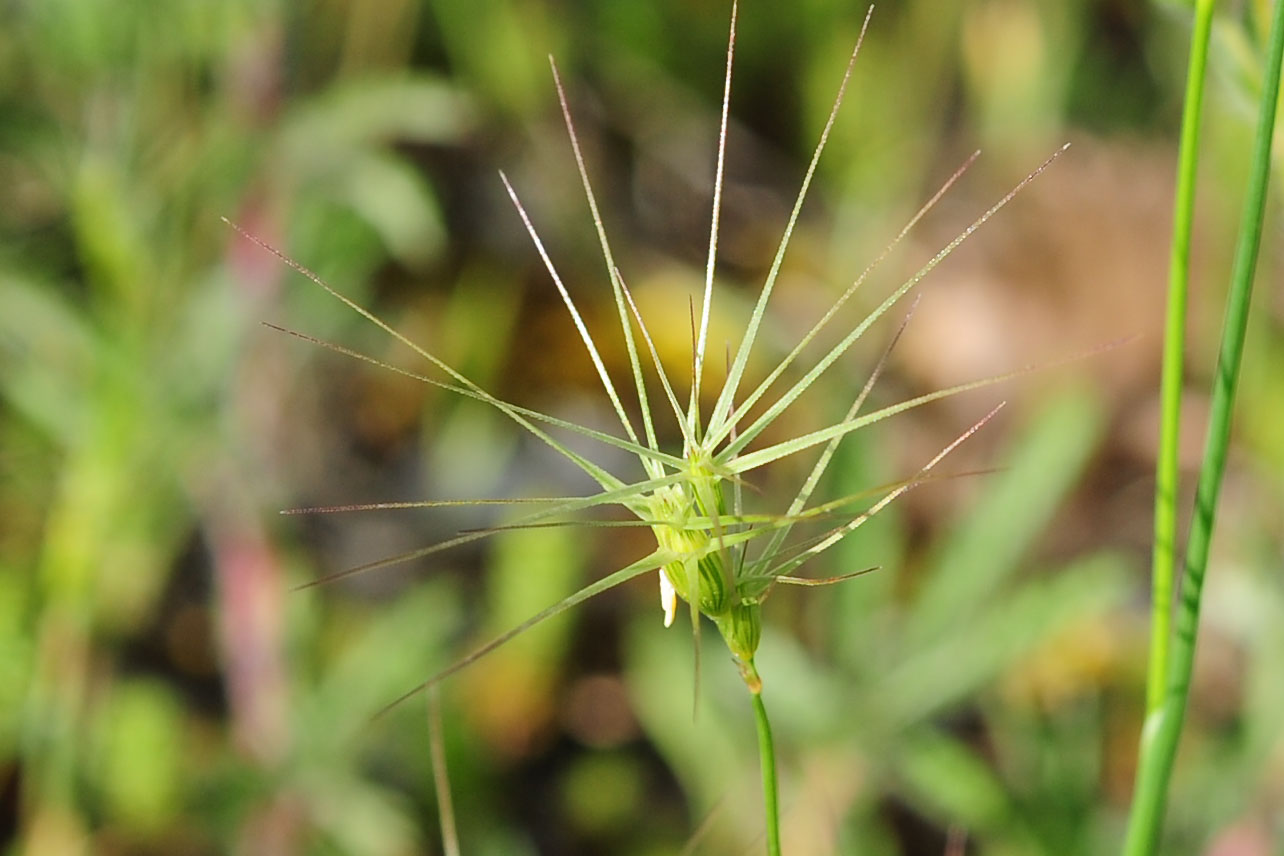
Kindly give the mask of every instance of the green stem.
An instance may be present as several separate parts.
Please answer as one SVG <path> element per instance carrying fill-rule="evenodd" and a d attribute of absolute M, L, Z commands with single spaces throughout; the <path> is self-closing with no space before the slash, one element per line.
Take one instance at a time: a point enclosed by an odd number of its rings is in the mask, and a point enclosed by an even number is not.
<path fill-rule="evenodd" d="M 1156 476 L 1154 532 L 1152 563 L 1152 604 L 1151 633 L 1146 702 L 1147 716 L 1155 713 L 1162 703 L 1168 668 L 1175 564 L 1176 500 L 1178 473 L 1178 447 L 1183 377 L 1184 337 L 1187 309 L 1189 263 L 1198 154 L 1198 140 L 1207 57 L 1215 0 L 1199 0 L 1196 6 L 1182 122 L 1175 198 L 1161 383 L 1161 417 Z"/>
<path fill-rule="evenodd" d="M 763 789 L 766 825 L 767 849 L 769 856 L 781 856 L 779 825 L 778 788 L 772 732 L 767 713 L 761 697 L 761 683 L 757 682 L 757 691 L 751 691 L 757 730 Z M 756 675 L 752 662 L 747 667 Z"/>
<path fill-rule="evenodd" d="M 440 687 L 434 685 L 427 692 L 430 760 L 434 790 L 436 795 L 444 856 L 462 856 L 458 836 L 445 752 L 443 719 L 441 708 Z"/>
<path fill-rule="evenodd" d="M 1148 715 L 1143 732 L 1136 790 L 1124 853 L 1128 856 L 1147 856 L 1156 852 L 1170 778 L 1185 714 L 1193 668 L 1202 591 L 1229 442 L 1230 426 L 1262 229 L 1270 167 L 1271 146 L 1280 86 L 1281 63 L 1284 58 L 1284 0 L 1275 2 L 1249 186 L 1242 215 L 1213 390 L 1205 453 L 1197 489 L 1195 514 L 1187 546 L 1186 567 L 1164 700 L 1158 709 Z"/>

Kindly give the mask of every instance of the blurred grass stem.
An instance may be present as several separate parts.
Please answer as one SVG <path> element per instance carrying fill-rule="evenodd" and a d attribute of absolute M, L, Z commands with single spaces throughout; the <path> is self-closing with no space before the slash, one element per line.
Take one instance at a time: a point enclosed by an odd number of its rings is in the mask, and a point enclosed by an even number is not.
<path fill-rule="evenodd" d="M 1150 657 L 1147 678 L 1146 715 L 1154 714 L 1163 702 L 1169 658 L 1175 561 L 1176 505 L 1181 402 L 1190 251 L 1204 83 L 1215 0 L 1197 0 L 1193 29 L 1179 149 L 1179 162 L 1175 196 L 1161 384 L 1161 417 L 1156 476 L 1154 534 L 1152 560 L 1152 604 Z"/>
<path fill-rule="evenodd" d="M 1262 84 L 1261 103 L 1249 182 L 1234 259 L 1218 362 L 1214 377 L 1205 452 L 1196 493 L 1195 513 L 1187 547 L 1185 571 L 1163 701 L 1158 708 L 1148 713 L 1142 735 L 1136 787 L 1124 852 L 1125 856 L 1145 856 L 1156 853 L 1170 779 L 1186 710 L 1194 661 L 1201 599 L 1221 483 L 1224 474 L 1235 392 L 1241 362 L 1254 275 L 1259 252 L 1271 161 L 1271 148 L 1280 83 L 1281 61 L 1284 56 L 1284 0 L 1275 1 Z"/>
<path fill-rule="evenodd" d="M 427 693 L 429 740 L 433 784 L 436 795 L 444 856 L 460 856 L 461 852 L 459 842 L 445 752 L 440 691 L 439 687 L 431 687 Z"/>

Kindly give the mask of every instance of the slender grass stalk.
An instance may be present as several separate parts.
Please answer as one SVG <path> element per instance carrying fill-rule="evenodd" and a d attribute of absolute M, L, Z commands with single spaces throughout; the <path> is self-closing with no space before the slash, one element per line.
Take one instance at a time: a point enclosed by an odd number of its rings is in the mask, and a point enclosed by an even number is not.
<path fill-rule="evenodd" d="M 1281 62 L 1284 57 L 1284 0 L 1275 0 L 1250 177 L 1231 276 L 1219 356 L 1213 382 L 1212 401 L 1204 457 L 1197 488 L 1195 513 L 1187 546 L 1186 565 L 1163 702 L 1146 720 L 1143 730 L 1134 799 L 1124 851 L 1125 856 L 1148 856 L 1157 850 L 1168 789 L 1187 705 L 1194 660 L 1201 600 L 1219 494 L 1227 456 L 1231 420 L 1264 217 L 1271 158 L 1271 148 L 1280 84 Z"/>
<path fill-rule="evenodd" d="M 440 692 L 439 688 L 433 687 L 427 693 L 430 756 L 433 782 L 437 800 L 444 856 L 462 856 L 459 842 L 444 746 Z"/>
<path fill-rule="evenodd" d="M 1175 562 L 1176 502 L 1178 471 L 1178 453 L 1183 376 L 1184 341 L 1189 275 L 1189 262 L 1198 156 L 1198 142 L 1207 57 L 1215 0 L 1198 0 L 1194 19 L 1180 141 L 1178 171 L 1175 196 L 1161 384 L 1161 417 L 1156 476 L 1154 534 L 1152 560 L 1152 602 L 1150 656 L 1147 678 L 1146 715 L 1154 714 L 1162 704 L 1168 667 Z"/>
<path fill-rule="evenodd" d="M 765 811 L 767 847 L 769 856 L 780 856 L 781 850 L 779 827 L 778 786 L 775 761 L 774 744 L 770 722 L 761 695 L 761 684 L 752 695 L 752 700 L 757 731 Z M 748 668 L 754 668 L 751 661 Z"/>

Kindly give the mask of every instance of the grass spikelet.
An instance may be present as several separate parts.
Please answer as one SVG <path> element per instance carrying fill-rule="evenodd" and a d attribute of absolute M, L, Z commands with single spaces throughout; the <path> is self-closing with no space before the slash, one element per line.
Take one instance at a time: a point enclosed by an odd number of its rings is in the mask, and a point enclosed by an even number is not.
<path fill-rule="evenodd" d="M 602 255 L 631 372 L 632 391 L 643 419 L 640 433 L 629 416 L 624 393 L 611 379 L 592 333 L 511 180 L 501 171 L 500 179 L 574 326 L 620 426 L 621 435 L 595 430 L 499 399 L 286 256 L 233 225 L 239 231 L 421 356 L 440 375 L 431 378 L 303 333 L 276 328 L 308 342 L 486 404 L 541 441 L 598 484 L 596 494 L 521 500 L 490 499 L 359 504 L 290 510 L 294 513 L 348 513 L 403 508 L 508 504 L 529 509 L 509 525 L 462 532 L 439 543 L 344 570 L 315 582 L 327 582 L 426 556 L 516 528 L 573 525 L 636 525 L 651 529 L 656 549 L 544 609 L 430 677 L 388 706 L 429 689 L 530 628 L 632 578 L 657 573 L 663 625 L 675 624 L 679 601 L 686 602 L 699 677 L 699 638 L 702 616 L 710 620 L 726 644 L 752 697 L 760 744 L 769 853 L 780 853 L 774 753 L 755 657 L 763 632 L 762 607 L 776 585 L 826 586 L 866 573 L 870 568 L 823 578 L 800 577 L 799 571 L 906 492 L 934 477 L 933 468 L 997 414 L 997 407 L 966 430 L 905 481 L 885 488 L 865 506 L 866 496 L 848 496 L 813 504 L 812 498 L 839 443 L 848 434 L 914 407 L 1004 380 L 1022 372 L 976 380 L 863 413 L 864 405 L 909 314 L 840 422 L 765 446 L 758 441 L 789 407 L 944 260 L 1065 150 L 1057 151 L 904 281 L 782 392 L 775 386 L 894 248 L 975 161 L 976 153 L 966 160 L 765 377 L 745 395 L 740 390 L 802 208 L 843 100 L 873 11 L 866 16 L 743 335 L 729 359 L 726 378 L 706 419 L 700 407 L 715 279 L 738 9 L 732 2 L 706 268 L 698 311 L 693 307 L 693 349 L 685 401 L 661 363 L 653 338 L 616 263 L 575 129 L 569 101 L 555 62 L 551 62 L 554 86 Z M 741 488 L 747 476 L 782 459 L 819 447 L 819 455 L 802 485 L 774 514 L 745 513 Z M 643 478 L 627 481 L 560 441 L 554 429 L 635 455 Z M 653 372 L 684 443 L 680 451 L 660 448 L 639 343 L 644 343 Z M 627 524 L 584 521 L 585 512 L 618 505 L 634 518 Z M 790 536 L 799 523 L 825 526 L 801 541 Z"/>

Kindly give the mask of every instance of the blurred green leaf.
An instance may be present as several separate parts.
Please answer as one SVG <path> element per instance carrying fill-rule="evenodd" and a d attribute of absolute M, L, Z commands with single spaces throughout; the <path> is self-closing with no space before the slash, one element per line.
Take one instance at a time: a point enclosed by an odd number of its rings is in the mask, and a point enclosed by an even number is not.
<path fill-rule="evenodd" d="M 1127 564 L 1118 557 L 1105 554 L 1085 558 L 991 599 L 984 609 L 970 617 L 960 617 L 949 634 L 906 659 L 880 681 L 874 695 L 891 723 L 910 723 L 954 703 L 994 678 L 1001 670 L 1025 657 L 1035 643 L 1069 624 L 1119 605 L 1129 592 Z"/>
<path fill-rule="evenodd" d="M 279 151 L 281 165 L 303 181 L 343 174 L 351 167 L 351 158 L 377 145 L 397 142 L 442 144 L 459 141 L 472 124 L 470 103 L 456 88 L 441 80 L 425 75 L 396 78 L 370 78 L 344 81 L 302 103 L 285 118 L 280 132 Z"/>
<path fill-rule="evenodd" d="M 0 388 L 16 409 L 62 446 L 81 441 L 87 425 L 83 381 L 93 369 L 92 361 L 99 346 L 94 331 L 51 286 L 8 272 L 0 272 L 0 367 Z"/>
<path fill-rule="evenodd" d="M 101 721 L 104 730 L 100 758 L 95 770 L 98 786 L 106 799 L 108 809 L 115 820 L 144 834 L 157 832 L 177 817 L 182 799 L 183 763 L 182 709 L 167 686 L 154 680 L 122 680 L 115 684 Z"/>
<path fill-rule="evenodd" d="M 987 764 L 965 745 L 938 732 L 924 728 L 905 741 L 899 751 L 898 768 L 908 787 L 925 807 L 940 813 L 940 819 L 946 826 L 958 826 L 978 834 L 989 832 L 1001 826 L 1010 810 L 1004 787 Z"/>
<path fill-rule="evenodd" d="M 403 161 L 379 153 L 360 157 L 350 164 L 346 192 L 353 206 L 375 229 L 392 255 L 408 267 L 420 267 L 438 256 L 443 248 L 445 232 L 442 216 L 430 189 L 415 170 Z"/>
<path fill-rule="evenodd" d="M 1022 437 L 1015 439 L 1009 458 L 1001 463 L 1001 472 L 987 477 L 983 492 L 973 505 L 977 511 L 954 526 L 950 535 L 935 547 L 933 569 L 914 604 L 906 633 L 913 642 L 924 642 L 961 623 L 971 623 L 980 608 L 993 601 L 1006 579 L 1019 570 L 1019 561 L 1049 522 L 1051 516 L 1081 474 L 1089 456 L 1100 441 L 1104 420 L 1098 400 L 1082 390 L 1064 393 L 1045 405 Z"/>

